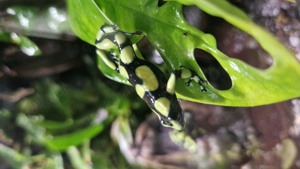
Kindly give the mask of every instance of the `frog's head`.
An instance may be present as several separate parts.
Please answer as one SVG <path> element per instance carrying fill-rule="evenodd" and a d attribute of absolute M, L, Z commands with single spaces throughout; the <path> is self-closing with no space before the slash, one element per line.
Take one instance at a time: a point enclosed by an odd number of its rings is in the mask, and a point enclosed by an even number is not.
<path fill-rule="evenodd" d="M 101 42 L 101 40 L 103 37 L 108 35 L 109 34 L 116 34 L 114 33 L 118 32 L 118 30 L 116 26 L 114 24 L 113 26 L 105 24 L 106 25 L 101 26 L 101 27 L 97 33 L 96 38 L 96 45 L 100 40 Z"/>

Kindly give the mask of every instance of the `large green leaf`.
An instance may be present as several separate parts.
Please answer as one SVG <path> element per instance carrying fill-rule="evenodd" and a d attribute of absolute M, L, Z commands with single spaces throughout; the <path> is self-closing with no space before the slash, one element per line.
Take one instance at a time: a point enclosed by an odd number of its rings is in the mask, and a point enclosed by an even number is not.
<path fill-rule="evenodd" d="M 153 46 L 160 52 L 170 71 L 179 69 L 180 65 L 191 68 L 203 77 L 203 74 L 194 58 L 194 49 L 199 48 L 209 53 L 218 60 L 222 67 L 226 70 L 230 77 L 232 82 L 232 89 L 219 91 L 209 84 L 205 87 L 209 90 L 203 93 L 198 85 L 193 83 L 188 87 L 185 86 L 183 80 L 179 80 L 176 84 L 176 91 L 179 98 L 205 103 L 232 106 L 252 106 L 272 103 L 293 98 L 300 96 L 299 84 L 300 72 L 300 67 L 298 63 L 294 58 L 293 54 L 289 51 L 273 37 L 267 32 L 260 27 L 254 24 L 242 11 L 231 5 L 227 1 L 213 0 L 178 0 L 178 2 L 166 2 L 163 6 L 158 7 L 158 0 L 68 0 L 69 11 L 72 27 L 77 35 L 89 43 L 93 44 L 97 30 L 104 23 L 115 23 L 122 31 L 129 32 L 143 31 Z M 217 49 L 215 39 L 210 35 L 204 33 L 188 24 L 184 19 L 182 15 L 182 3 L 189 5 L 196 5 L 207 13 L 223 18 L 256 38 L 263 48 L 273 56 L 274 63 L 269 69 L 265 70 L 257 69 L 237 59 L 230 58 Z"/>

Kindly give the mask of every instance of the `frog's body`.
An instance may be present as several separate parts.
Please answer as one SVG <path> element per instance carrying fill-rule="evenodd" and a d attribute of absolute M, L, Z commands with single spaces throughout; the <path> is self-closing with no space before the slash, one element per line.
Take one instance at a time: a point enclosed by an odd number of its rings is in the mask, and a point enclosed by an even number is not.
<path fill-rule="evenodd" d="M 152 63 L 137 57 L 130 41 L 124 33 L 116 29 L 116 26 L 108 26 L 106 25 L 101 27 L 97 35 L 96 40 L 97 53 L 107 66 L 117 71 L 128 80 L 135 89 L 137 93 L 157 115 L 161 121 L 162 125 L 166 127 L 171 127 L 178 130 L 182 129 L 184 125 L 184 118 L 182 110 L 175 94 L 175 84 L 177 76 L 178 77 L 190 78 L 196 81 L 195 78 L 194 73 L 186 69 L 174 71 L 168 80 L 164 75 L 163 72 Z M 200 84 L 200 78 L 197 78 Z"/>

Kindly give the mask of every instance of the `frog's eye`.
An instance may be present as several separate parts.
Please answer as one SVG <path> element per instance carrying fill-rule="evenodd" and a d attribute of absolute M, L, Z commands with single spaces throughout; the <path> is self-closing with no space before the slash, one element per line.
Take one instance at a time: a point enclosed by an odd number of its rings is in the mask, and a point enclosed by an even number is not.
<path fill-rule="evenodd" d="M 182 130 L 183 129 L 183 125 L 177 121 L 176 120 L 172 120 L 171 122 L 172 128 L 176 129 L 177 130 Z"/>
<path fill-rule="evenodd" d="M 161 124 L 165 127 L 172 127 L 173 126 L 171 122 L 169 120 L 165 119 L 161 119 Z"/>
<path fill-rule="evenodd" d="M 172 128 L 176 130 L 182 130 L 183 128 L 183 126 L 179 121 L 173 120 L 169 117 L 166 119 L 161 119 L 161 123 L 164 127 L 168 127 Z"/>

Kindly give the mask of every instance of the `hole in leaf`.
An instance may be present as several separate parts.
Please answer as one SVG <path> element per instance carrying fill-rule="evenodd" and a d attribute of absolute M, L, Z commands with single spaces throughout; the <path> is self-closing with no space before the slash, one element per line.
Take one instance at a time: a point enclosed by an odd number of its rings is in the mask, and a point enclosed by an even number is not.
<path fill-rule="evenodd" d="M 167 1 L 159 0 L 158 1 L 158 7 L 159 7 L 163 6 L 166 2 Z"/>
<path fill-rule="evenodd" d="M 229 75 L 228 74 L 219 63 L 212 55 L 205 51 L 201 49 L 196 48 L 194 51 L 194 55 L 197 62 L 200 67 L 208 80 L 213 87 L 219 90 L 227 90 L 231 88 L 232 87 L 232 83 Z"/>
<path fill-rule="evenodd" d="M 265 51 L 255 39 L 246 33 L 233 26 L 224 20 L 219 18 L 210 17 L 208 26 L 203 30 L 207 33 L 211 33 L 217 40 L 217 48 L 228 56 L 234 58 L 239 59 L 252 66 L 259 69 L 267 69 L 272 65 L 273 61 L 272 57 Z"/>
<path fill-rule="evenodd" d="M 141 31 L 137 31 L 133 33 L 126 33 L 126 32 L 124 33 L 130 36 L 138 36 L 143 34 L 143 32 Z"/>
<path fill-rule="evenodd" d="M 197 6 L 183 6 L 182 8 L 183 16 L 187 22 L 189 24 L 193 26 L 202 30 L 202 28 L 206 27 L 206 18 L 207 18 L 205 13 L 200 10 Z"/>
<path fill-rule="evenodd" d="M 160 65 L 164 63 L 164 61 L 159 53 L 151 44 L 148 40 L 146 36 L 144 36 L 137 44 L 138 47 L 140 52 L 141 52 L 145 60 L 147 60 L 157 65 Z"/>
<path fill-rule="evenodd" d="M 216 38 L 217 44 L 217 48 L 228 56 L 234 58 L 239 59 L 252 66 L 259 69 L 267 69 L 272 65 L 273 61 L 272 57 L 266 52 L 254 38 L 225 21 L 225 20 L 208 15 L 200 10 L 197 6 L 183 6 L 182 11 L 183 9 L 183 15 L 186 21 L 191 25 L 197 28 L 206 33 L 212 34 Z"/>

